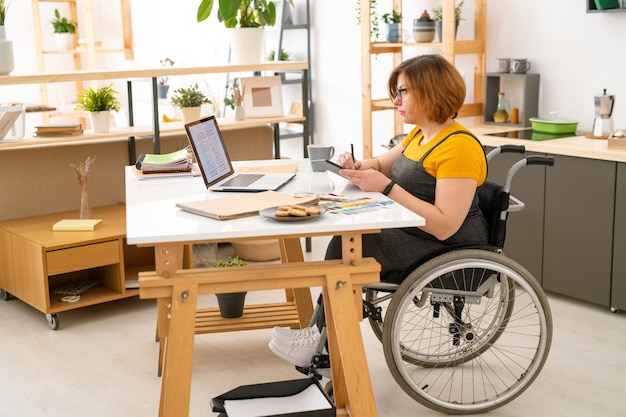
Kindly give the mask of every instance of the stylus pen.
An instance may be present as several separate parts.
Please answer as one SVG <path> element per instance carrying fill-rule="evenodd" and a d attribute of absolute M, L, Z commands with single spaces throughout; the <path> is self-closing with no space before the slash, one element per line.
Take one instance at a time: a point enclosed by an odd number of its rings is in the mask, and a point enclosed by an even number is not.
<path fill-rule="evenodd" d="M 353 162 L 357 162 L 356 161 L 354 154 L 354 146 L 353 144 L 349 145 L 351 146 L 351 154 L 353 161 Z"/>

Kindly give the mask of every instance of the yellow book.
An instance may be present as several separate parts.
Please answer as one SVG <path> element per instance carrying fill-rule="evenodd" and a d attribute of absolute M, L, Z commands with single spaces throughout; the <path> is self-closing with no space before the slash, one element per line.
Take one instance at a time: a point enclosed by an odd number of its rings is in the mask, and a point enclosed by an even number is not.
<path fill-rule="evenodd" d="M 98 225 L 102 222 L 102 219 L 64 219 L 59 221 L 53 225 L 53 231 L 91 231 L 95 230 Z"/>

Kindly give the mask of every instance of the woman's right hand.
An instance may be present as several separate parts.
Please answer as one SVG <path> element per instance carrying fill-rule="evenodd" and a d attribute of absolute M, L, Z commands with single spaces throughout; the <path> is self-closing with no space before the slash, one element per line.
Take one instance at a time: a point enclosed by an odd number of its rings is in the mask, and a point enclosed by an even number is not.
<path fill-rule="evenodd" d="M 354 160 L 351 153 L 349 152 L 344 152 L 337 157 L 337 164 L 341 166 L 346 169 L 351 169 L 356 170 L 360 169 L 361 163 Z"/>

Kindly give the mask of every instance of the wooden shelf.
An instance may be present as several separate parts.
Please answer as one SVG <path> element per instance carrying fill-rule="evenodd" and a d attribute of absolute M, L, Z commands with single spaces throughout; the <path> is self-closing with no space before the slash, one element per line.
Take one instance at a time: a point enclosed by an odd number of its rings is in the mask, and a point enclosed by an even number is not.
<path fill-rule="evenodd" d="M 456 40 L 454 21 L 455 0 L 444 0 L 442 5 L 443 13 L 443 31 L 442 42 L 417 43 L 413 42 L 402 43 L 372 42 L 370 33 L 371 25 L 370 19 L 362 19 L 361 26 L 362 59 L 363 129 L 363 158 L 373 158 L 373 130 L 372 113 L 379 111 L 396 110 L 389 98 L 378 98 L 372 97 L 372 55 L 383 54 L 391 54 L 394 67 L 403 61 L 403 51 L 407 48 L 440 48 L 442 55 L 452 63 L 456 56 L 471 54 L 475 56 L 473 80 L 474 86 L 474 95 L 473 100 L 462 107 L 458 117 L 477 117 L 483 115 L 485 64 L 486 20 L 486 0 L 474 0 L 474 39 L 468 40 Z M 402 118 L 394 111 L 393 132 L 388 135 L 392 137 L 403 132 L 404 128 Z M 370 2 L 361 1 L 360 16 L 370 16 L 371 6 Z M 392 6 L 395 11 L 402 12 L 403 0 L 392 0 Z M 405 24 L 409 25 L 411 21 L 405 20 Z"/>

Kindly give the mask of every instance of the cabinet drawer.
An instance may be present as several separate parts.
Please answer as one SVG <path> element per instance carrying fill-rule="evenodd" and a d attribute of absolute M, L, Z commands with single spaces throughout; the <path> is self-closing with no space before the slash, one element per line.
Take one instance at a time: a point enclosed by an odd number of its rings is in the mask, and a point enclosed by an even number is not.
<path fill-rule="evenodd" d="M 53 251 L 47 253 L 47 261 L 48 275 L 54 275 L 97 267 L 107 265 L 115 264 L 120 262 L 120 240 L 112 241 Z"/>

